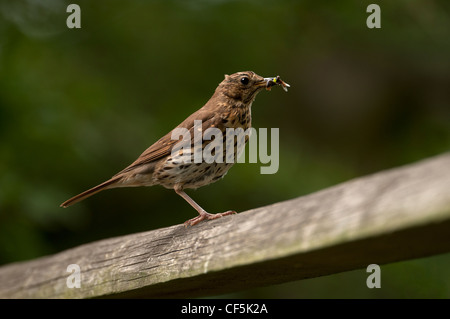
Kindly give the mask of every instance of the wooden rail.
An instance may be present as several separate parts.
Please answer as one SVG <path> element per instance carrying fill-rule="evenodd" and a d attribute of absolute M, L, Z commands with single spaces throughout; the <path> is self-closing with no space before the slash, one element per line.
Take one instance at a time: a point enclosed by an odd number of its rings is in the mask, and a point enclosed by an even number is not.
<path fill-rule="evenodd" d="M 193 297 L 215 295 L 254 287 L 331 274 L 364 267 L 370 264 L 380 264 L 450 252 L 450 152 L 414 164 L 355 179 L 309 195 L 244 212 L 239 214 L 201 223 L 193 227 L 179 225 L 90 243 L 49 256 L 30 261 L 14 263 L 0 267 L 0 298 L 58 298 Z M 78 274 L 66 271 L 71 263 L 79 266 L 80 288 L 69 288 L 66 282 Z"/>

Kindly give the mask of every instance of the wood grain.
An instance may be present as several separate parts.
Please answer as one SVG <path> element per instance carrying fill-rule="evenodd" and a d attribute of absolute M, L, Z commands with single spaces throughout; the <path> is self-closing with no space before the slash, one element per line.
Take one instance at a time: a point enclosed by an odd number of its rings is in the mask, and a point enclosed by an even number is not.
<path fill-rule="evenodd" d="M 450 252 L 450 152 L 414 164 L 355 179 L 315 193 L 215 220 L 203 222 L 191 228 L 180 225 L 98 241 L 34 260 L 10 264 L 0 267 L 0 298 L 129 298 L 134 297 L 157 298 L 210 296 L 254 287 L 331 274 L 363 267 L 373 263 L 380 264 Z M 81 288 L 67 288 L 66 281 L 70 274 L 66 267 L 71 264 L 78 264 L 81 270 Z"/>

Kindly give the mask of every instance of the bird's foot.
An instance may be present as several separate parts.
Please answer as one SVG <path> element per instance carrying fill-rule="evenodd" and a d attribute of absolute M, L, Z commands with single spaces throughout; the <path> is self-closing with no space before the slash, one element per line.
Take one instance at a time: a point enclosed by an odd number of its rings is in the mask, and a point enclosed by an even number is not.
<path fill-rule="evenodd" d="M 210 220 L 219 218 L 223 216 L 231 215 L 232 214 L 236 214 L 236 211 L 228 211 L 221 213 L 211 214 L 204 211 L 204 212 L 198 214 L 200 215 L 196 217 L 186 221 L 184 224 L 186 226 L 193 226 L 202 221 L 203 220 Z"/>

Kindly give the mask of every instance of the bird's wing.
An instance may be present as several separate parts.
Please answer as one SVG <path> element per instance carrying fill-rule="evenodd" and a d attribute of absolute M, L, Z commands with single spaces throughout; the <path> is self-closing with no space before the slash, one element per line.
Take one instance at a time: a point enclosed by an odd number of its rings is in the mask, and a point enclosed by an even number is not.
<path fill-rule="evenodd" d="M 171 154 L 172 148 L 186 136 L 181 136 L 177 139 L 172 139 L 172 130 L 148 148 L 130 165 L 115 175 L 116 176 L 128 172 L 137 168 L 141 168 L 144 165 L 151 163 Z M 201 109 L 194 113 L 181 123 L 177 128 L 188 129 L 190 139 L 187 139 L 183 142 L 192 144 L 194 141 L 194 120 L 202 120 L 202 132 L 212 125 L 215 117 L 216 113 Z"/>

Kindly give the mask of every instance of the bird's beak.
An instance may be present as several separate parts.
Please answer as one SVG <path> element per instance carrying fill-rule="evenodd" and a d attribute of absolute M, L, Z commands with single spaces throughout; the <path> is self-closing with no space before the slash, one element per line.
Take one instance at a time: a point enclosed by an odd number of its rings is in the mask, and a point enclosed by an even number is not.
<path fill-rule="evenodd" d="M 286 88 L 290 87 L 290 85 L 283 81 L 281 79 L 278 75 L 277 77 L 272 77 L 264 78 L 262 82 L 261 80 L 261 86 L 265 86 L 266 89 L 270 91 L 271 87 L 277 85 L 281 85 L 283 89 L 287 92 L 288 89 Z"/>

